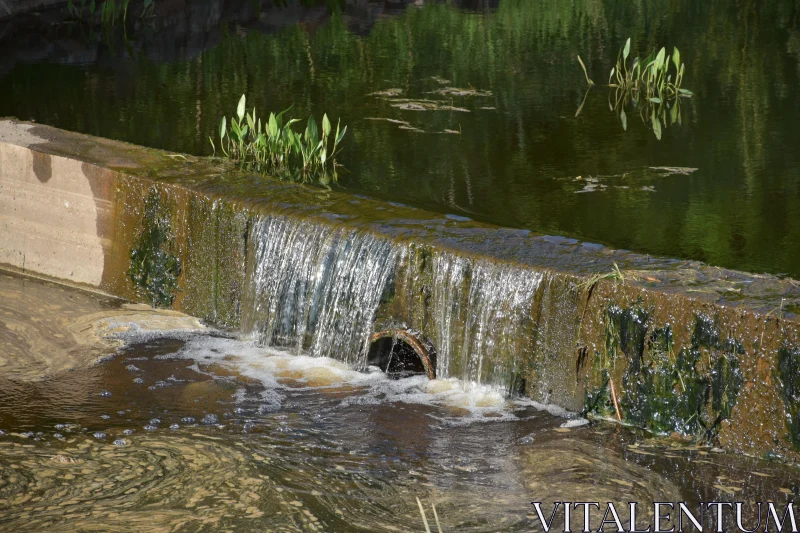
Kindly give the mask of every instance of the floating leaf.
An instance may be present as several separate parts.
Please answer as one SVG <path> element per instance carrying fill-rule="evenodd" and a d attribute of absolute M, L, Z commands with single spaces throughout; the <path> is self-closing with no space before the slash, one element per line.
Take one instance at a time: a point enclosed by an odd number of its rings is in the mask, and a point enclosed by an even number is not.
<path fill-rule="evenodd" d="M 623 52 L 623 59 L 626 60 L 630 52 L 631 38 L 628 38 L 624 47 Z"/>
<path fill-rule="evenodd" d="M 226 121 L 226 117 L 224 116 L 223 116 L 221 121 L 220 128 L 220 137 L 221 141 L 225 137 L 227 129 Z"/>
<path fill-rule="evenodd" d="M 610 74 L 608 83 L 610 84 L 613 77 L 615 73 L 615 68 L 612 68 Z"/>
<path fill-rule="evenodd" d="M 620 110 L 620 119 L 622 124 L 623 130 L 627 131 L 627 118 L 626 114 L 624 110 Z"/>

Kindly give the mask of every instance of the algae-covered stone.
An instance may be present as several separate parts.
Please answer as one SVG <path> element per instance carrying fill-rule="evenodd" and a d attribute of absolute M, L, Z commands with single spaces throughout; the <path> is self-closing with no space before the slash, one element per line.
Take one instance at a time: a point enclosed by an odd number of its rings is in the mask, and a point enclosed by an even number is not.
<path fill-rule="evenodd" d="M 152 189 L 146 201 L 142 232 L 136 245 L 131 251 L 129 275 L 138 292 L 143 296 L 155 307 L 170 307 L 174 299 L 182 269 L 180 259 L 174 252 L 174 239 L 171 229 L 169 209 L 162 205 L 161 197 L 156 189 Z"/>
<path fill-rule="evenodd" d="M 785 347 L 778 350 L 778 366 L 777 371 L 781 386 L 781 393 L 785 406 L 786 425 L 788 432 L 788 439 L 796 449 L 800 449 L 800 348 L 790 349 Z"/>

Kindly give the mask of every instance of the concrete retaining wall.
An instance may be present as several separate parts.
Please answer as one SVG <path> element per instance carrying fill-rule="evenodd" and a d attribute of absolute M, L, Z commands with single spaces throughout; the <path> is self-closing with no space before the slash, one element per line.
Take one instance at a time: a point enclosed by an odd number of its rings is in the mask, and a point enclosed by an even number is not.
<path fill-rule="evenodd" d="M 529 342 L 515 355 L 522 390 L 533 398 L 614 417 L 618 408 L 623 420 L 661 432 L 681 431 L 753 455 L 770 454 L 800 460 L 800 402 L 791 391 L 800 389 L 800 326 L 796 316 L 783 310 L 800 308 L 800 284 L 794 281 L 715 268 L 700 263 L 654 258 L 626 252 L 582 246 L 578 242 L 467 221 L 454 221 L 437 214 L 334 192 L 249 176 L 220 161 L 177 155 L 12 120 L 0 120 L 0 265 L 100 290 L 127 299 L 170 306 L 224 327 L 237 328 L 241 320 L 250 227 L 255 217 L 268 214 L 374 234 L 414 250 L 414 266 L 406 261 L 397 268 L 416 268 L 416 285 L 404 284 L 401 270 L 395 276 L 394 296 L 380 306 L 378 321 L 411 327 L 435 339 L 435 313 L 425 296 L 432 284 L 427 258 L 442 251 L 469 261 L 507 262 L 545 275 L 529 318 Z M 135 263 L 153 247 L 163 262 L 156 276 Z M 626 282 L 590 280 L 593 274 L 610 272 L 616 263 L 623 271 Z"/>

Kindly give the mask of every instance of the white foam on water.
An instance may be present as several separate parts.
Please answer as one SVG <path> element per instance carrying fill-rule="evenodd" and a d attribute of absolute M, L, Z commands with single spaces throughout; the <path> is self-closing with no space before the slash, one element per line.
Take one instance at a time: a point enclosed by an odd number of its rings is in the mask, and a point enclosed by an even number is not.
<path fill-rule="evenodd" d="M 352 392 L 340 400 L 342 405 L 370 405 L 393 402 L 440 407 L 442 414 L 431 415 L 451 424 L 469 423 L 477 421 L 488 422 L 520 419 L 513 412 L 527 406 L 561 417 L 572 418 L 573 414 L 558 407 L 540 404 L 528 399 L 507 399 L 503 391 L 491 386 L 467 382 L 454 378 L 431 380 L 421 375 L 392 380 L 376 367 L 370 367 L 363 373 L 344 363 L 327 357 L 312 357 L 308 355 L 294 355 L 277 348 L 256 346 L 252 343 L 228 338 L 199 336 L 189 339 L 180 351 L 159 358 L 183 358 L 195 361 L 194 368 L 199 372 L 214 374 L 216 369 L 224 369 L 224 375 L 235 375 L 245 379 L 259 381 L 265 390 L 260 396 L 273 408 L 278 408 L 286 390 L 341 390 Z"/>

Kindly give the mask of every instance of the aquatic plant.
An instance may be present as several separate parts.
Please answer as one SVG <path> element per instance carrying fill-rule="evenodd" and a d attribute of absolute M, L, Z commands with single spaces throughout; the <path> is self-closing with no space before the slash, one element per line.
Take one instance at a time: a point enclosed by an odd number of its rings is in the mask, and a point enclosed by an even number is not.
<path fill-rule="evenodd" d="M 673 47 L 673 52 L 671 56 L 666 54 L 666 48 L 662 47 L 657 53 L 653 50 L 644 60 L 637 57 L 632 59 L 632 65 L 628 68 L 628 59 L 630 55 L 631 39 L 629 38 L 619 53 L 616 64 L 611 70 L 609 77 L 609 86 L 621 89 L 625 91 L 641 91 L 647 99 L 655 103 L 661 103 L 663 100 L 681 95 L 688 96 L 692 95 L 691 91 L 681 88 L 685 68 L 685 64 L 681 62 L 680 53 L 677 47 Z M 674 73 L 669 71 L 674 64 Z"/>
<path fill-rule="evenodd" d="M 657 139 L 661 139 L 663 129 L 672 124 L 681 123 L 680 106 L 680 97 L 692 96 L 692 92 L 681 87 L 685 70 L 678 48 L 674 46 L 672 55 L 667 55 L 665 46 L 657 52 L 653 51 L 643 59 L 639 57 L 630 58 L 631 40 L 629 37 L 624 46 L 620 49 L 615 66 L 609 72 L 608 87 L 616 89 L 614 105 L 609 102 L 609 108 L 617 114 L 624 130 L 627 130 L 627 121 L 626 106 L 637 109 L 643 122 L 651 127 Z M 589 87 L 583 101 L 577 111 L 576 116 L 582 111 L 588 92 L 595 84 L 590 78 L 583 60 L 578 56 L 578 60 L 586 78 Z"/>
<path fill-rule="evenodd" d="M 330 170 L 336 179 L 336 165 L 335 158 L 341 150 L 340 144 L 347 131 L 347 126 L 341 127 L 338 121 L 335 133 L 331 138 L 332 126 L 326 114 L 322 116 L 321 131 L 313 115 L 310 116 L 302 133 L 296 133 L 291 126 L 301 120 L 292 118 L 283 123 L 283 118 L 288 109 L 276 114 L 272 112 L 263 124 L 255 109 L 250 114 L 246 112 L 246 98 L 243 94 L 237 106 L 236 115 L 230 119 L 229 124 L 225 116 L 221 119 L 219 131 L 219 145 L 223 154 L 239 164 L 245 169 L 281 177 L 296 177 L 303 180 L 318 179 L 325 184 Z M 216 145 L 212 137 L 208 138 L 216 155 Z"/>

